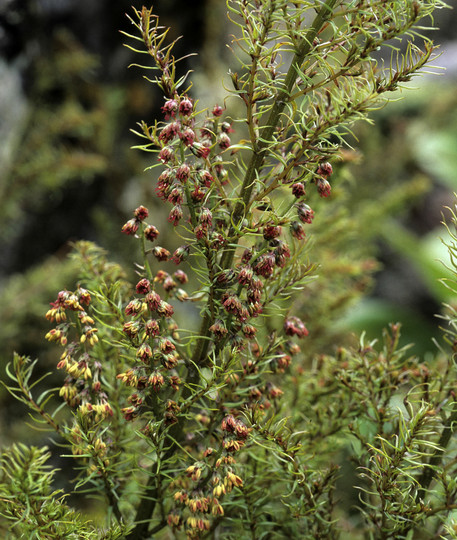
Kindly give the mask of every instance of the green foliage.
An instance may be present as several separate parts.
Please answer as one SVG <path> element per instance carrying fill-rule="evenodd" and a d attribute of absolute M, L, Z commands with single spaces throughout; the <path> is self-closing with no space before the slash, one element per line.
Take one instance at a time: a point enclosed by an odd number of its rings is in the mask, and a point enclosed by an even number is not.
<path fill-rule="evenodd" d="M 450 304 L 445 315 L 447 345 L 429 365 L 400 346 L 400 325 L 391 325 L 380 345 L 362 339 L 355 345 L 331 328 L 346 306 L 365 292 L 375 266 L 370 248 L 360 245 L 360 230 L 423 188 L 421 181 L 388 192 L 359 210 L 349 195 L 352 179 L 342 161 L 350 159 L 346 138 L 355 122 L 385 103 L 386 95 L 414 76 L 432 58 L 433 44 L 426 39 L 423 51 L 414 43 L 423 23 L 442 2 L 395 1 L 383 2 L 334 0 L 302 2 L 241 0 L 228 2 L 229 18 L 239 29 L 232 46 L 240 67 L 231 72 L 230 96 L 242 110 L 232 115 L 217 103 L 211 111 L 200 111 L 190 95 L 189 74 L 180 75 L 167 32 L 150 9 L 133 10 L 129 48 L 148 57 L 148 79 L 162 89 L 164 120 L 139 124 L 140 148 L 159 157 L 148 169 L 161 168 L 155 192 L 170 208 L 169 219 L 179 243 L 168 251 L 148 209 L 139 205 L 121 231 L 137 242 L 136 284 L 130 282 L 129 273 L 92 242 L 77 242 L 72 258 L 79 275 L 71 290 L 62 288 L 45 317 L 54 325 L 45 338 L 62 349 L 57 369 L 64 374 L 57 387 L 62 404 L 54 405 L 56 391 L 45 385 L 46 376 L 34 379 L 33 368 L 40 363 L 17 353 L 8 369 L 10 393 L 28 406 L 39 427 L 52 429 L 74 465 L 75 492 L 98 499 L 104 523 L 100 530 L 67 507 L 60 492 L 52 491 L 52 476 L 46 467 L 47 450 L 17 446 L 3 455 L 2 513 L 13 534 L 50 538 L 155 538 L 343 538 L 347 530 L 352 538 L 428 538 L 452 531 L 451 517 L 457 503 L 453 433 L 456 419 L 455 310 Z M 394 53 L 385 65 L 374 55 L 386 41 Z M 391 45 L 405 34 L 409 41 L 403 53 Z M 233 145 L 233 130 L 246 131 Z M 450 243 L 452 274 L 456 246 Z M 340 475 L 351 478 L 345 485 L 339 484 Z M 351 516 L 349 503 L 359 504 Z M 456 287 L 453 274 L 446 286 Z M 369 240 L 376 227 L 362 235 Z"/>
<path fill-rule="evenodd" d="M 28 447 L 19 443 L 4 451 L 1 455 L 2 476 L 0 486 L 1 514 L 11 525 L 11 533 L 4 532 L 4 538 L 23 538 L 40 540 L 51 538 L 90 539 L 96 538 L 111 540 L 122 537 L 122 529 L 114 526 L 109 531 L 98 529 L 85 520 L 76 512 L 67 506 L 65 502 L 65 497 L 60 490 L 52 490 L 52 483 L 57 470 L 46 464 L 51 455 L 47 448 Z"/>
<path fill-rule="evenodd" d="M 106 171 L 108 166 L 107 155 L 107 133 L 113 102 L 108 93 L 92 96 L 86 80 L 96 65 L 95 59 L 82 49 L 73 37 L 63 32 L 55 37 L 53 50 L 35 65 L 35 83 L 33 89 L 33 103 L 25 119 L 13 166 L 0 185 L 2 218 L 2 226 L 10 228 L 26 209 L 34 205 L 43 208 L 48 199 L 47 195 L 52 189 L 54 198 L 70 182 L 93 180 L 94 176 Z"/>

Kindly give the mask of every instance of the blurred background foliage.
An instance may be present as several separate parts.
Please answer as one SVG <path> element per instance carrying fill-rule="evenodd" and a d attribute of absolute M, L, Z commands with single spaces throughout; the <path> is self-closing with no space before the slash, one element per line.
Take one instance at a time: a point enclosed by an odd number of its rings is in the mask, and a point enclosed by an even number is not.
<path fill-rule="evenodd" d="M 134 68 L 126 68 L 135 59 L 123 45 L 119 29 L 130 30 L 124 14 L 130 11 L 131 0 L 1 0 L 0 5 L 0 133 L 2 140 L 0 153 L 0 355 L 2 374 L 14 351 L 40 359 L 39 370 L 44 373 L 54 368 L 59 350 L 43 340 L 49 326 L 43 315 L 59 290 L 76 286 L 79 266 L 68 256 L 72 243 L 80 239 L 95 241 L 133 277 L 133 242 L 119 233 L 122 225 L 139 203 L 148 206 L 161 233 L 161 244 L 172 250 L 177 242 L 166 234 L 167 207 L 153 198 L 156 170 L 144 172 L 152 158 L 129 148 L 138 143 L 130 132 L 141 119 L 149 122 L 160 115 L 162 99 Z M 332 200 L 312 201 L 317 216 L 311 228 L 310 263 L 319 263 L 319 276 L 295 303 L 311 330 L 306 355 L 329 352 L 363 330 L 374 339 L 390 321 L 402 321 L 404 342 L 414 342 L 417 355 L 435 351 L 432 339 L 438 335 L 437 315 L 443 301 L 449 301 L 448 292 L 437 280 L 447 273 L 440 261 L 448 257 L 440 239 L 446 232 L 440 225 L 444 205 L 453 205 L 457 182 L 457 95 L 455 89 L 457 70 L 456 12 L 440 12 L 434 37 L 445 52 L 435 63 L 447 67 L 446 73 L 413 80 L 418 89 L 406 92 L 406 97 L 373 114 L 374 125 L 357 124 L 354 138 L 335 166 Z M 178 54 L 201 53 L 187 61 L 187 68 L 195 70 L 193 94 L 206 106 L 222 103 L 224 92 L 219 80 L 227 75 L 229 55 L 224 43 L 230 40 L 225 19 L 225 3 L 221 0 L 168 0 L 155 3 L 163 25 L 172 26 L 171 39 L 184 35 L 178 46 Z M 42 444 L 48 436 L 30 434 L 19 419 L 25 412 L 1 389 L 0 444 L 26 438 Z M 228 101 L 228 109 L 239 105 Z"/>

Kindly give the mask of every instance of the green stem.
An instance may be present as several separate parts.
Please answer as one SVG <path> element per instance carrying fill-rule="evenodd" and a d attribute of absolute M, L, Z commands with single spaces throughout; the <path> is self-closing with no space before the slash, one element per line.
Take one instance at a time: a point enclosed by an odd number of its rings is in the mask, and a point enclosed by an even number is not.
<path fill-rule="evenodd" d="M 229 233 L 229 238 L 234 235 L 235 229 L 243 218 L 244 212 L 250 201 L 254 184 L 258 174 L 262 167 L 275 129 L 279 122 L 282 113 L 285 107 L 297 78 L 300 69 L 313 44 L 314 40 L 326 21 L 331 15 L 338 0 L 327 0 L 318 13 L 312 25 L 301 42 L 294 56 L 281 89 L 278 92 L 265 127 L 263 128 L 262 137 L 257 147 L 253 151 L 240 192 L 239 200 L 235 208 L 232 218 L 233 225 Z M 199 332 L 200 338 L 196 345 L 192 361 L 197 364 L 207 355 L 210 342 L 208 338 L 208 331 L 211 324 L 211 314 L 208 309 L 203 318 Z M 236 234 L 234 240 L 225 250 L 222 255 L 220 265 L 223 270 L 230 267 L 233 261 L 235 250 L 233 246 L 237 240 Z"/>
<path fill-rule="evenodd" d="M 244 211 L 250 200 L 257 176 L 262 168 L 275 130 L 280 120 L 281 115 L 287 103 L 290 99 L 291 92 L 296 82 L 300 70 L 313 45 L 314 40 L 326 21 L 331 15 L 338 0 L 327 0 L 318 13 L 306 35 L 298 46 L 281 88 L 277 94 L 267 122 L 263 130 L 259 144 L 253 152 L 240 192 L 239 200 L 235 208 L 232 221 L 236 227 L 243 217 Z M 234 248 L 227 248 L 224 253 L 221 262 L 222 268 L 228 268 L 233 260 L 234 254 Z"/>
<path fill-rule="evenodd" d="M 152 272 L 147 256 L 147 252 L 146 241 L 144 231 L 145 227 L 143 222 L 141 228 L 141 233 L 140 237 L 141 243 L 142 256 L 144 265 L 144 269 L 149 280 L 153 281 L 153 276 Z"/>
<path fill-rule="evenodd" d="M 165 478 L 160 470 L 155 474 L 151 469 L 148 482 L 146 486 L 136 513 L 135 520 L 136 524 L 133 530 L 126 536 L 126 540 L 143 540 L 150 537 L 151 533 L 148 532 L 150 521 L 154 513 L 155 508 L 159 498 L 159 487 L 161 483 Z M 167 449 L 162 453 L 158 452 L 159 457 L 158 462 L 163 463 L 170 459 L 176 450 L 175 445 L 172 441 L 174 439 L 179 439 L 183 437 L 182 424 L 185 418 L 181 417 L 177 423 L 170 427 L 170 438 L 166 437 L 166 442 L 170 444 Z M 152 530 L 156 531 L 157 527 L 162 528 L 163 519 L 160 524 Z"/>
<path fill-rule="evenodd" d="M 435 468 L 440 465 L 445 451 L 456 428 L 457 416 L 457 403 L 454 403 L 454 409 L 448 418 L 442 432 L 438 443 L 439 449 L 435 451 L 427 467 L 423 471 L 418 481 L 420 486 L 416 498 L 417 501 L 423 500 L 426 490 L 428 489 L 435 474 Z"/>

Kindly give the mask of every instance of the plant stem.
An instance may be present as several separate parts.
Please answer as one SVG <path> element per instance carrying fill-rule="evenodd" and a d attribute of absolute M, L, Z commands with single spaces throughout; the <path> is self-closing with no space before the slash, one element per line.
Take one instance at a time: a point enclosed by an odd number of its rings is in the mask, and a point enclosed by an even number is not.
<path fill-rule="evenodd" d="M 261 135 L 261 139 L 257 147 L 253 152 L 240 192 L 240 196 L 233 215 L 232 221 L 236 227 L 243 217 L 244 210 L 249 203 L 256 179 L 262 168 L 274 132 L 279 122 L 281 114 L 290 98 L 291 92 L 296 82 L 298 74 L 305 59 L 311 50 L 314 40 L 326 21 L 331 15 L 337 0 L 327 0 L 318 13 L 311 27 L 303 38 L 296 51 L 281 88 L 277 94 L 267 122 Z M 221 264 L 222 268 L 228 268 L 233 260 L 234 250 L 230 248 L 223 253 Z"/>
<path fill-rule="evenodd" d="M 435 451 L 427 467 L 423 471 L 418 481 L 420 486 L 421 486 L 417 493 L 416 500 L 418 501 L 422 500 L 435 474 L 435 469 L 441 462 L 444 453 L 456 428 L 457 416 L 457 403 L 454 403 L 454 409 L 448 418 L 442 432 L 438 443 L 439 449 Z"/>
<path fill-rule="evenodd" d="M 230 238 L 234 236 L 233 240 L 222 254 L 220 265 L 223 270 L 231 267 L 236 249 L 232 246 L 236 243 L 239 235 L 235 233 L 235 229 L 242 219 L 246 208 L 250 201 L 255 181 L 264 163 L 273 134 L 279 122 L 282 113 L 287 103 L 301 67 L 313 44 L 314 40 L 326 21 L 331 15 L 338 0 L 327 0 L 322 6 L 308 31 L 301 41 L 291 63 L 281 88 L 277 94 L 267 122 L 263 129 L 262 135 L 259 144 L 254 150 L 242 185 L 239 192 L 239 198 L 232 217 L 233 225 L 229 233 Z M 198 365 L 207 354 L 210 342 L 208 338 L 208 331 L 211 324 L 211 314 L 208 309 L 203 318 L 199 332 L 200 338 L 197 342 L 192 360 Z"/>
<path fill-rule="evenodd" d="M 160 471 L 155 475 L 151 469 L 148 482 L 146 486 L 140 502 L 137 508 L 135 519 L 136 524 L 133 530 L 126 536 L 126 540 L 141 540 L 151 537 L 148 531 L 151 519 L 158 501 L 158 486 L 163 478 L 158 478 L 157 475 L 163 475 Z M 182 423 L 184 419 L 181 417 L 177 423 L 170 427 L 171 436 L 165 440 L 169 445 L 160 457 L 160 463 L 167 461 L 173 454 L 175 450 L 175 444 L 172 440 L 182 438 L 183 433 L 182 428 Z M 156 532 L 158 525 L 154 530 Z M 156 463 L 152 465 L 155 467 Z"/>

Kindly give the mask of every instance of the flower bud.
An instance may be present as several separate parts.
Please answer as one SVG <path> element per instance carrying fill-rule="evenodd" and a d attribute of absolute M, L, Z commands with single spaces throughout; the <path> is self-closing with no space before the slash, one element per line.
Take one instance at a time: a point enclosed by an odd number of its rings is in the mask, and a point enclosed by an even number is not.
<path fill-rule="evenodd" d="M 189 178 L 191 169 L 190 168 L 186 163 L 182 163 L 177 169 L 175 175 L 176 173 L 176 177 L 182 184 L 186 183 Z"/>
<path fill-rule="evenodd" d="M 188 98 L 186 96 L 179 104 L 179 113 L 183 116 L 188 116 L 192 114 L 193 110 L 193 105 L 192 101 Z"/>
<path fill-rule="evenodd" d="M 300 222 L 296 221 L 292 221 L 290 225 L 290 231 L 293 237 L 299 240 L 301 240 L 305 238 L 305 230 L 303 226 Z"/>
<path fill-rule="evenodd" d="M 158 229 L 153 225 L 148 225 L 144 230 L 144 235 L 147 240 L 152 242 L 153 241 L 158 237 L 159 233 Z"/>
<path fill-rule="evenodd" d="M 156 311 L 162 300 L 160 296 L 157 292 L 153 291 L 146 295 L 145 300 L 147 306 L 150 311 Z"/>
<path fill-rule="evenodd" d="M 178 265 L 179 264 L 183 261 L 186 260 L 189 254 L 190 250 L 190 246 L 186 245 L 177 248 L 173 254 L 172 258 L 171 256 L 171 261 Z"/>
<path fill-rule="evenodd" d="M 330 196 L 331 192 L 331 186 L 328 180 L 322 178 L 318 178 L 316 182 L 317 189 L 320 196 L 322 197 L 326 197 Z"/>
<path fill-rule="evenodd" d="M 166 146 L 161 149 L 159 153 L 158 158 L 161 162 L 165 164 L 169 162 L 173 157 L 174 153 L 172 148 L 168 146 Z"/>
<path fill-rule="evenodd" d="M 179 133 L 179 137 L 184 144 L 185 146 L 189 147 L 193 145 L 195 140 L 195 133 L 191 128 L 187 127 Z"/>
<path fill-rule="evenodd" d="M 218 339 L 220 339 L 226 336 L 228 332 L 222 320 L 218 319 L 217 319 L 213 325 L 209 328 L 209 331 L 215 335 Z"/>
<path fill-rule="evenodd" d="M 230 147 L 231 143 L 230 137 L 224 132 L 223 132 L 219 134 L 217 141 L 220 148 L 224 150 Z"/>
<path fill-rule="evenodd" d="M 183 200 L 183 191 L 181 186 L 176 186 L 178 187 L 174 187 L 168 195 L 167 199 L 170 203 L 174 205 L 178 205 L 182 204 Z"/>
<path fill-rule="evenodd" d="M 123 225 L 122 230 L 123 233 L 129 235 L 134 235 L 138 230 L 139 226 L 139 222 L 135 219 L 132 219 Z"/>
<path fill-rule="evenodd" d="M 186 284 L 188 282 L 188 278 L 187 274 L 183 271 L 181 270 L 177 270 L 173 275 L 178 282 L 182 284 Z"/>
<path fill-rule="evenodd" d="M 157 246 L 153 248 L 152 253 L 157 259 L 159 262 L 166 261 L 167 261 L 170 255 L 170 252 L 164 248 L 159 246 Z"/>
<path fill-rule="evenodd" d="M 180 126 L 179 122 L 173 122 L 171 123 L 166 125 L 161 131 L 159 135 L 159 140 L 166 144 L 173 140 L 179 132 Z"/>
<path fill-rule="evenodd" d="M 216 117 L 220 117 L 225 109 L 221 106 L 219 105 L 215 105 L 212 111 L 213 116 Z"/>
<path fill-rule="evenodd" d="M 182 209 L 180 205 L 175 205 L 170 212 L 168 219 L 169 222 L 173 223 L 174 226 L 177 226 L 180 220 L 183 216 L 183 213 Z"/>
<path fill-rule="evenodd" d="M 292 190 L 292 194 L 297 198 L 299 198 L 305 195 L 306 193 L 304 184 L 300 182 L 293 184 L 291 190 Z"/>
<path fill-rule="evenodd" d="M 333 169 L 331 164 L 327 162 L 320 164 L 316 172 L 319 175 L 326 177 L 330 176 L 333 173 Z"/>
<path fill-rule="evenodd" d="M 282 230 L 280 226 L 270 225 L 266 225 L 263 230 L 263 236 L 265 240 L 271 240 L 276 238 L 280 236 L 281 234 L 281 230 Z"/>
<path fill-rule="evenodd" d="M 206 159 L 209 155 L 211 151 L 211 148 L 206 144 L 198 143 L 194 143 L 193 147 L 192 147 L 196 154 L 198 158 Z"/>
<path fill-rule="evenodd" d="M 141 205 L 142 206 L 140 206 L 134 210 L 134 215 L 137 220 L 141 222 L 145 220 L 144 219 L 148 217 L 149 213 L 148 214 L 148 209 Z"/>
<path fill-rule="evenodd" d="M 287 336 L 296 336 L 300 338 L 308 336 L 309 333 L 303 322 L 298 317 L 292 316 L 285 319 L 284 324 L 284 330 Z"/>
<path fill-rule="evenodd" d="M 168 115 L 175 116 L 175 114 L 178 109 L 178 103 L 175 99 L 171 99 L 167 101 L 161 109 L 163 113 L 167 117 Z"/>
<path fill-rule="evenodd" d="M 152 350 L 150 346 L 146 343 L 144 343 L 137 349 L 136 353 L 136 357 L 142 361 L 146 363 L 152 356 Z"/>
<path fill-rule="evenodd" d="M 150 290 L 151 285 L 149 280 L 145 278 L 143 278 L 137 283 L 136 288 L 136 292 L 139 294 L 147 294 Z"/>
<path fill-rule="evenodd" d="M 259 275 L 265 278 L 271 277 L 273 273 L 276 260 L 275 256 L 272 252 L 268 252 L 258 257 L 253 266 L 253 269 L 256 275 Z"/>
<path fill-rule="evenodd" d="M 151 319 L 145 322 L 145 332 L 148 337 L 155 337 L 159 335 L 160 331 L 160 329 L 158 321 L 154 319 Z"/>
<path fill-rule="evenodd" d="M 304 203 L 300 203 L 296 205 L 297 209 L 297 214 L 299 219 L 304 223 L 311 224 L 314 217 L 314 212 L 309 206 Z"/>

